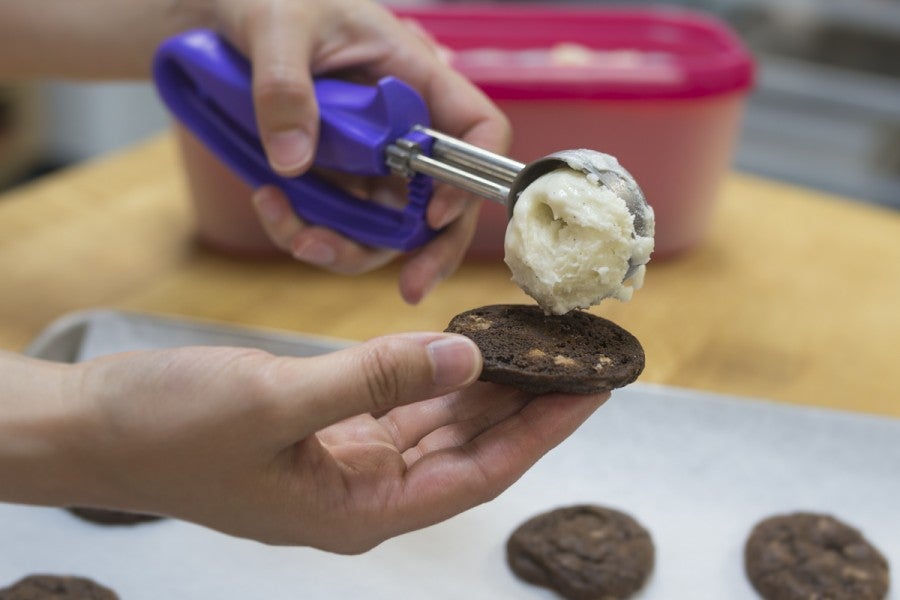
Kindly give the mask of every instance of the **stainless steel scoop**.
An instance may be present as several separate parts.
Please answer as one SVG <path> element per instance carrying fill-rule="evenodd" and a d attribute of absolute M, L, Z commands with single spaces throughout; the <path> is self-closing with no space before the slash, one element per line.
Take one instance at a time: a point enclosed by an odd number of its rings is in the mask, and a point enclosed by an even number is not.
<path fill-rule="evenodd" d="M 521 193 L 539 177 L 560 168 L 569 168 L 581 171 L 590 179 L 595 179 L 623 200 L 634 219 L 633 224 L 636 236 L 653 235 L 645 221 L 646 200 L 639 187 L 631 180 L 623 178 L 619 172 L 599 166 L 605 161 L 594 158 L 605 156 L 595 151 L 584 149 L 563 150 L 526 164 L 486 150 L 426 127 L 417 126 L 413 128 L 434 140 L 429 155 L 409 140 L 400 140 L 387 148 L 387 164 L 395 172 L 408 177 L 421 173 L 453 186 L 505 205 L 511 219 L 514 206 Z M 641 265 L 630 262 L 624 279 L 630 278 Z"/>

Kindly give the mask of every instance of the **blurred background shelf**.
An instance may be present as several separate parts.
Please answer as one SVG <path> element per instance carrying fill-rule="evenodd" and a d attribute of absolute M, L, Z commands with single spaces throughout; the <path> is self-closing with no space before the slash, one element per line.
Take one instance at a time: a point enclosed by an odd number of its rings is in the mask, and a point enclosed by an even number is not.
<path fill-rule="evenodd" d="M 844 194 L 900 209 L 900 0 L 714 0 L 692 3 L 717 14 L 733 26 L 759 59 L 759 84 L 749 104 L 736 160 L 737 168 Z"/>
<path fill-rule="evenodd" d="M 748 105 L 735 163 L 739 169 L 859 198 L 900 209 L 900 79 L 884 77 L 834 67 L 812 64 L 793 59 L 762 57 L 760 61 L 759 84 Z"/>

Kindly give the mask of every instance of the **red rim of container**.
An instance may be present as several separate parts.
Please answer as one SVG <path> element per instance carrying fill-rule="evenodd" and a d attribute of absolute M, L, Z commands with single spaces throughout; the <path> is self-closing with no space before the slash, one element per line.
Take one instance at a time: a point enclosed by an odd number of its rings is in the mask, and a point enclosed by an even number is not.
<path fill-rule="evenodd" d="M 691 10 L 667 8 L 598 8 L 560 7 L 552 9 L 527 6 L 454 6 L 423 8 L 394 8 L 397 16 L 415 20 L 442 45 L 453 51 L 480 48 L 515 50 L 552 47 L 562 43 L 573 43 L 594 50 L 633 50 L 639 53 L 653 52 L 666 56 L 668 67 L 664 69 L 635 69 L 631 71 L 589 72 L 590 77 L 574 77 L 563 69 L 537 71 L 525 69 L 484 69 L 459 67 L 461 71 L 493 99 L 669 99 L 705 97 L 745 91 L 753 86 L 755 74 L 753 57 L 737 35 L 723 22 L 709 15 Z"/>

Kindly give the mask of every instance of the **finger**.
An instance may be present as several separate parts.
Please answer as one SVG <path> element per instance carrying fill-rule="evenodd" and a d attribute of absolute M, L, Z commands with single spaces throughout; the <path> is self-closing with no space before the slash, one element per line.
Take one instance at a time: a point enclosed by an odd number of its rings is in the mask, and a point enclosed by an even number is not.
<path fill-rule="evenodd" d="M 512 133 L 508 118 L 483 93 L 457 72 L 447 67 L 439 71 L 437 76 L 428 81 L 424 96 L 431 110 L 434 127 L 479 147 L 501 154 L 506 154 L 510 146 Z M 459 102 L 468 102 L 468 109 L 460 110 Z"/>
<path fill-rule="evenodd" d="M 399 277 L 400 292 L 403 299 L 410 304 L 417 304 L 438 284 L 455 272 L 463 260 L 476 228 L 480 204 L 476 201 L 471 201 L 462 215 L 439 235 L 409 258 L 401 269 Z"/>
<path fill-rule="evenodd" d="M 480 398 L 481 410 L 464 419 L 448 423 L 427 433 L 414 445 L 403 451 L 403 457 L 406 464 L 410 466 L 428 454 L 462 446 L 496 425 L 518 412 L 530 401 L 531 397 L 517 390 L 509 389 L 505 393 L 499 392 L 500 386 L 495 386 L 498 391 L 492 394 L 489 403 Z"/>
<path fill-rule="evenodd" d="M 289 252 L 297 259 L 329 270 L 333 272 L 348 275 L 354 275 L 370 271 L 389 263 L 399 252 L 384 248 L 374 248 L 366 246 L 344 237 L 329 228 L 308 225 L 296 232 L 290 241 Z"/>
<path fill-rule="evenodd" d="M 444 47 L 417 21 L 413 19 L 401 19 L 402 24 L 414 35 L 423 42 L 426 47 L 437 55 L 439 59 L 444 60 L 445 54 L 450 50 Z"/>
<path fill-rule="evenodd" d="M 274 186 L 264 186 L 255 191 L 252 198 L 254 207 L 266 234 L 280 249 L 290 254 L 296 259 L 338 273 L 351 275 L 370 271 L 380 267 L 392 260 L 399 253 L 389 249 L 373 248 L 354 242 L 327 228 L 309 225 L 298 217 L 281 190 Z"/>
<path fill-rule="evenodd" d="M 397 532 L 420 528 L 440 521 L 494 498 L 513 483 L 542 456 L 570 435 L 610 396 L 606 394 L 585 396 L 549 395 L 535 398 L 519 412 L 483 433 L 461 447 L 428 454 L 411 466 L 407 473 L 399 514 L 405 515 L 406 519 Z"/>
<path fill-rule="evenodd" d="M 279 380 L 287 381 L 290 387 L 284 390 L 284 398 L 295 405 L 296 432 L 308 432 L 310 426 L 316 431 L 349 417 L 365 413 L 379 413 L 400 406 L 449 393 L 468 385 L 479 376 L 482 364 L 480 351 L 469 338 L 454 334 L 420 333 L 381 337 L 342 351 L 308 359 L 302 363 L 304 370 L 303 377 L 290 377 L 290 371 L 281 374 Z M 288 362 L 286 368 L 299 363 Z"/>
<path fill-rule="evenodd" d="M 520 393 L 514 389 L 478 382 L 463 391 L 396 408 L 379 417 L 378 422 L 390 434 L 396 449 L 403 452 L 417 445 L 427 436 L 446 426 L 476 419 L 488 413 L 499 412 L 498 406 L 521 406 Z M 477 394 L 478 389 L 490 389 L 490 401 L 486 401 L 485 394 Z"/>
<path fill-rule="evenodd" d="M 318 112 L 310 70 L 312 36 L 305 29 L 309 20 L 297 12 L 303 7 L 299 3 L 272 3 L 267 9 L 257 11 L 250 20 L 248 27 L 249 56 L 253 66 L 252 87 L 260 138 L 272 168 L 282 176 L 295 176 L 306 170 L 311 163 L 318 134 Z M 284 27 L 285 22 L 298 24 L 294 27 Z"/>
<path fill-rule="evenodd" d="M 296 214 L 282 191 L 275 186 L 264 186 L 254 191 L 252 198 L 253 205 L 260 222 L 269 239 L 280 249 L 286 252 L 291 252 L 291 243 L 294 237 L 305 225 Z"/>
<path fill-rule="evenodd" d="M 473 201 L 481 201 L 476 196 L 464 192 L 459 189 L 444 185 L 440 185 L 436 189 L 429 202 L 426 213 L 427 223 L 434 229 L 439 230 L 447 226 L 461 216 Z"/>
<path fill-rule="evenodd" d="M 509 146 L 511 132 L 508 120 L 486 95 L 462 75 L 447 64 L 442 54 L 434 51 L 433 44 L 413 29 L 398 22 L 393 35 L 398 41 L 384 57 L 368 65 L 371 76 L 377 78 L 386 75 L 395 75 L 419 91 L 429 108 L 433 126 L 445 132 L 495 152 L 505 153 Z"/>
<path fill-rule="evenodd" d="M 428 34 L 422 32 L 420 27 L 413 26 L 391 18 L 389 23 L 377 35 L 382 39 L 391 39 L 395 42 L 387 46 L 377 42 L 368 57 L 352 52 L 345 53 L 333 66 L 357 66 L 371 81 L 387 75 L 398 77 L 419 91 L 429 109 L 433 127 L 494 152 L 505 153 L 509 148 L 511 131 L 508 119 L 488 97 L 463 76 L 448 65 L 444 53 L 435 51 L 434 43 Z M 361 37 L 372 36 L 370 30 Z"/>
<path fill-rule="evenodd" d="M 334 452 L 339 452 L 339 448 L 354 444 L 383 442 L 385 446 L 396 452 L 395 448 L 389 436 L 385 432 L 382 426 L 369 414 L 361 414 L 343 420 L 316 432 L 316 436 L 323 446 Z"/>
<path fill-rule="evenodd" d="M 491 100 L 468 80 L 445 63 L 439 55 L 429 53 L 420 56 L 418 60 L 411 60 L 401 55 L 397 61 L 387 61 L 383 66 L 418 90 L 428 106 L 432 121 L 432 126 L 439 130 L 491 151 L 505 154 L 509 148 L 512 133 L 508 119 Z"/>

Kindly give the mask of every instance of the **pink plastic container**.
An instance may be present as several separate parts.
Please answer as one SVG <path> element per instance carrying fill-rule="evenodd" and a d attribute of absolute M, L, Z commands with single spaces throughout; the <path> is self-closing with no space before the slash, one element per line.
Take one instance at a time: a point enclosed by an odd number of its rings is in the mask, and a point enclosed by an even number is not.
<path fill-rule="evenodd" d="M 585 147 L 612 154 L 635 176 L 657 216 L 655 259 L 689 249 L 703 239 L 720 182 L 731 161 L 745 98 L 755 79 L 752 57 L 737 37 L 723 23 L 697 12 L 667 9 L 556 8 L 495 5 L 400 9 L 398 15 L 414 19 L 449 51 L 450 62 L 491 97 L 512 120 L 514 138 L 510 156 L 525 163 L 560 149 Z M 505 208 L 486 202 L 469 257 L 502 257 L 506 217 Z"/>

